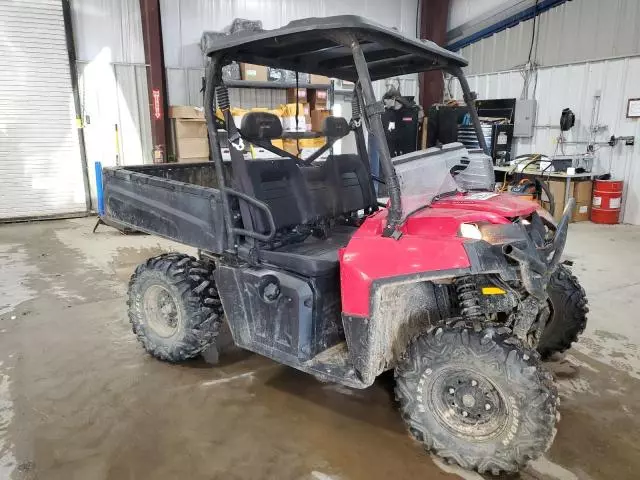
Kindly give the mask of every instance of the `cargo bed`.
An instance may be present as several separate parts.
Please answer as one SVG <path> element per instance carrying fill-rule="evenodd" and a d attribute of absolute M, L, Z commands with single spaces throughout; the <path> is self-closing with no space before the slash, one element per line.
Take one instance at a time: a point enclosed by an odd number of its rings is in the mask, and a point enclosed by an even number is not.
<path fill-rule="evenodd" d="M 158 235 L 185 244 L 219 254 L 224 250 L 226 243 L 226 235 L 221 192 L 218 188 L 218 183 L 214 164 L 210 162 L 205 163 L 148 165 L 107 168 L 103 170 L 105 213 L 104 221 L 109 224 Z"/>

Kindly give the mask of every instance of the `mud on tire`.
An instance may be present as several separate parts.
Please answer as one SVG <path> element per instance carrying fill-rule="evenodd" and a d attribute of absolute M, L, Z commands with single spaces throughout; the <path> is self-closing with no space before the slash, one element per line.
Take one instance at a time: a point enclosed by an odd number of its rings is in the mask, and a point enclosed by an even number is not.
<path fill-rule="evenodd" d="M 465 327 L 446 327 L 424 334 L 413 341 L 396 369 L 396 395 L 402 416 L 408 427 L 410 434 L 428 450 L 461 467 L 496 474 L 516 471 L 528 461 L 537 458 L 547 450 L 555 435 L 557 393 L 550 374 L 541 366 L 538 353 L 523 349 L 519 341 L 511 336 L 508 331 L 487 330 L 479 333 Z"/>
<path fill-rule="evenodd" d="M 577 341 L 579 335 L 584 331 L 587 321 L 588 303 L 584 289 L 579 285 L 578 280 L 565 265 L 559 265 L 551 278 L 547 289 L 551 306 L 551 315 L 540 340 L 537 348 L 543 359 L 550 357 L 553 353 L 562 352 L 570 348 L 573 342 Z"/>
<path fill-rule="evenodd" d="M 196 356 L 215 342 L 223 317 L 223 311 L 210 267 L 188 255 L 176 253 L 170 253 L 151 258 L 137 267 L 129 282 L 128 297 L 128 313 L 133 331 L 147 352 L 160 359 L 172 362 L 182 361 Z"/>

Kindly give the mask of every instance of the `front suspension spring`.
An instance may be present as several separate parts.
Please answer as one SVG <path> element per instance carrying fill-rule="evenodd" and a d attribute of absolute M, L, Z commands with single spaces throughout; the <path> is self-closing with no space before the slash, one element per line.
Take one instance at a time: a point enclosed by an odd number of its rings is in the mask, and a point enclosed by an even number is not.
<path fill-rule="evenodd" d="M 475 331 L 480 331 L 483 318 L 483 313 L 480 304 L 479 292 L 475 280 L 471 275 L 456 278 L 454 283 L 461 314 L 464 320 L 472 322 Z"/>

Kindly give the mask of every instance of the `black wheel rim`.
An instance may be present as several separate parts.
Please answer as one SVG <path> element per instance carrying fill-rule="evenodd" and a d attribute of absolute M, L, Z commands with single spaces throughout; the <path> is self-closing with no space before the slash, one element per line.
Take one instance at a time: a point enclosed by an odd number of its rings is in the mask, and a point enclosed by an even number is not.
<path fill-rule="evenodd" d="M 493 438 L 499 435 L 506 427 L 509 417 L 508 409 L 506 408 L 505 397 L 498 387 L 483 373 L 465 368 L 455 367 L 448 367 L 437 373 L 433 379 L 428 385 L 428 389 L 423 390 L 423 402 L 434 414 L 439 423 L 458 436 L 480 440 Z"/>
<path fill-rule="evenodd" d="M 155 333 L 162 337 L 167 338 L 175 335 L 178 331 L 182 323 L 182 315 L 172 295 L 168 289 L 161 285 L 152 285 L 144 292 L 143 302 L 146 320 L 148 324 Z"/>

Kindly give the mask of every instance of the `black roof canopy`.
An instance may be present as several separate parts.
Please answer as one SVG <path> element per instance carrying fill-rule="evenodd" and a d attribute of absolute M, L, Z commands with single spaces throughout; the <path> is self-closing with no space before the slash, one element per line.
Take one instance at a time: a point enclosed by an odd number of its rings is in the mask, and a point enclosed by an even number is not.
<path fill-rule="evenodd" d="M 409 38 L 398 32 L 358 16 L 345 15 L 332 17 L 310 18 L 293 21 L 281 28 L 270 30 L 248 30 L 209 38 L 207 56 L 220 55 L 225 63 L 238 61 L 328 76 L 353 81 L 358 79 L 351 49 L 343 45 L 338 37 L 345 34 L 353 34 L 360 43 L 367 62 L 372 80 L 431 70 L 466 66 L 468 62 L 464 58 L 429 41 Z"/>

